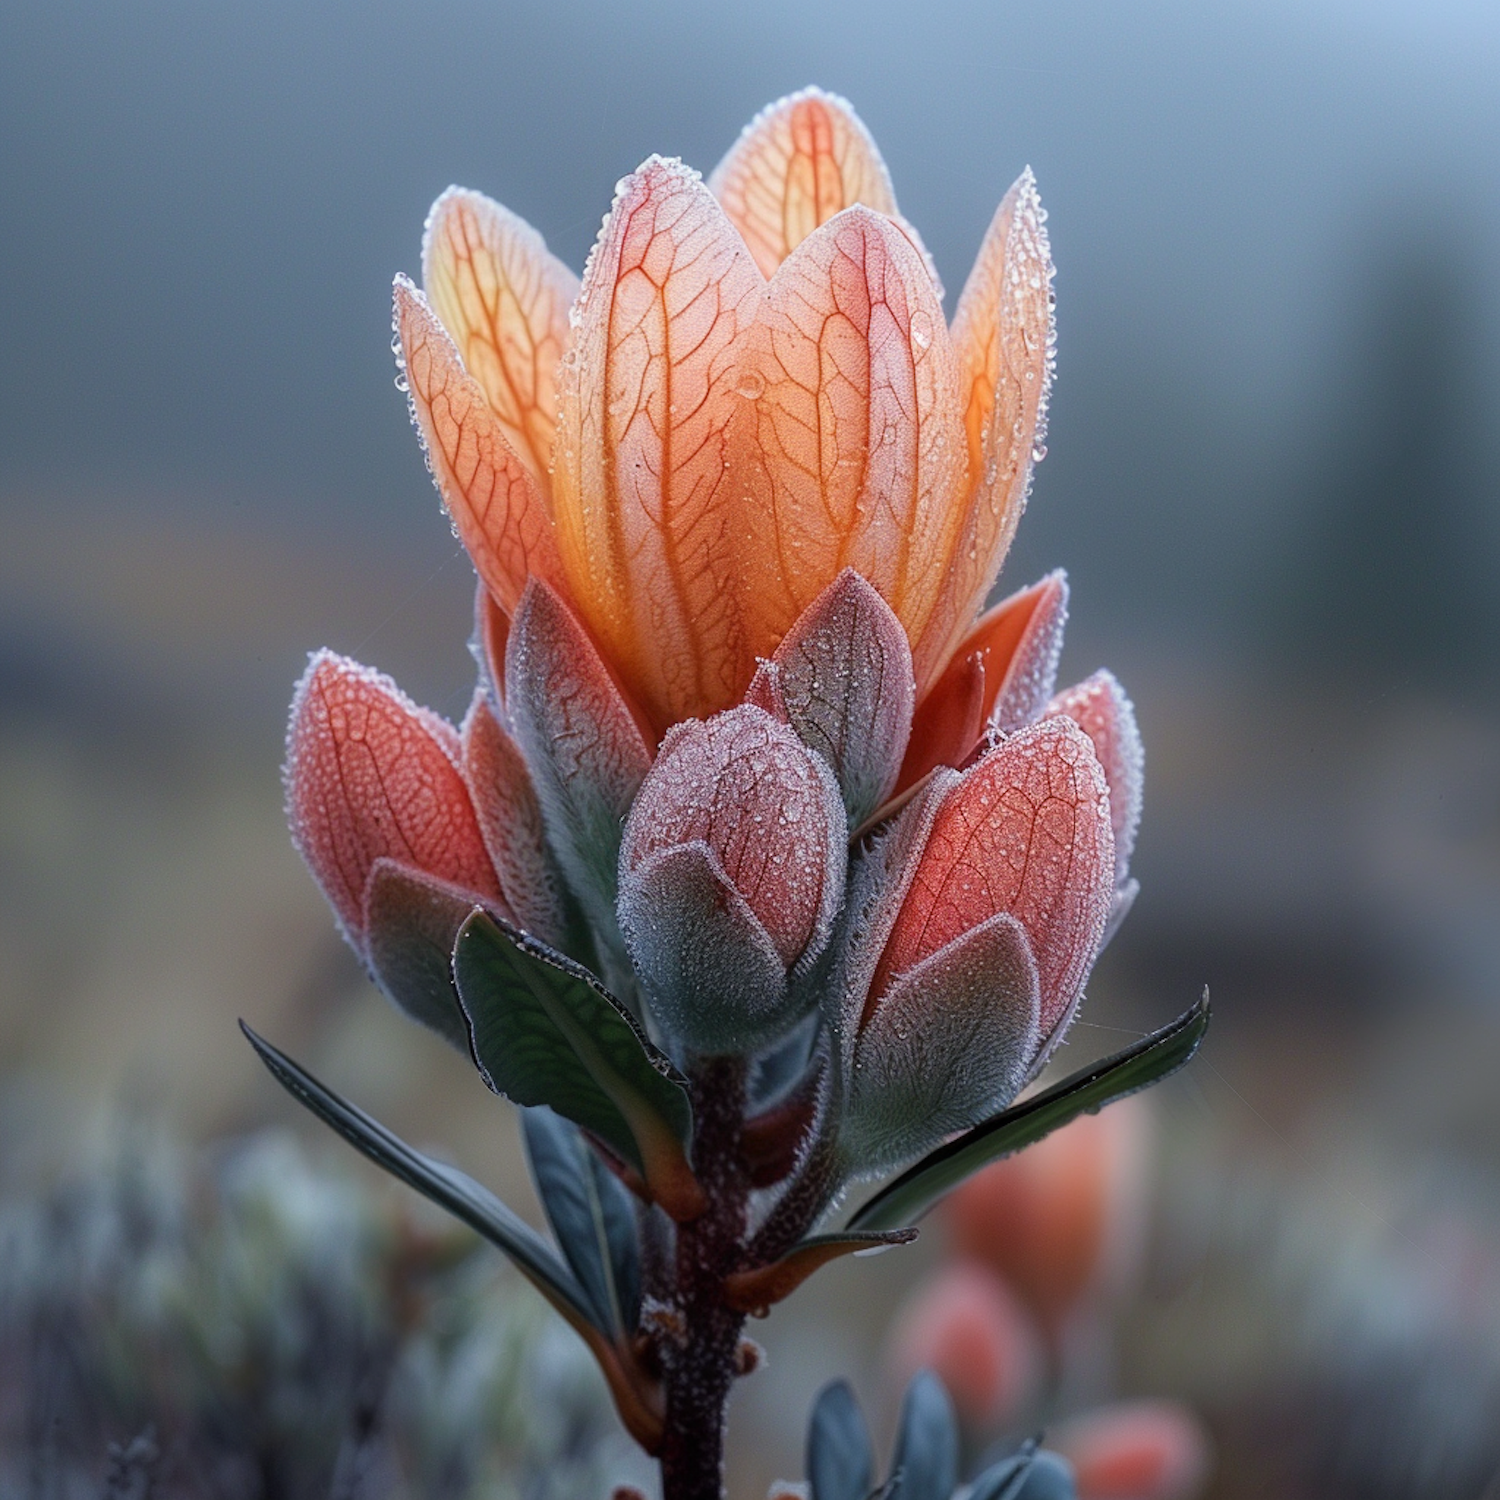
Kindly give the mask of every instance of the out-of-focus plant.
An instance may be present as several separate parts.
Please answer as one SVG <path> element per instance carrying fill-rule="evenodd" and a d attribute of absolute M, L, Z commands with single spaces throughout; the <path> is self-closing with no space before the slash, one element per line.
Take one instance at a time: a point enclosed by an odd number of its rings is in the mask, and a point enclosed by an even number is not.
<path fill-rule="evenodd" d="M 632 1456 L 613 1432 L 606 1393 L 586 1355 L 510 1273 L 473 1254 L 480 1242 L 463 1230 L 421 1226 L 348 1179 L 317 1168 L 282 1134 L 245 1138 L 196 1160 L 160 1136 L 134 1133 L 114 1159 L 50 1192 L 0 1202 L 0 1495 L 184 1497 L 212 1494 L 230 1500 L 488 1496 L 567 1497 L 601 1488 Z"/>
<path fill-rule="evenodd" d="M 352 945 L 395 1004 L 470 1055 L 487 1085 L 525 1108 L 525 1136 L 556 1249 L 464 1174 L 416 1153 L 259 1038 L 251 1038 L 279 1081 L 367 1155 L 474 1226 L 510 1255 L 595 1353 L 629 1432 L 660 1462 L 666 1500 L 719 1496 L 725 1407 L 732 1381 L 755 1363 L 741 1329 L 832 1257 L 907 1242 L 924 1210 L 972 1171 L 1165 1074 L 1192 1055 L 1207 1019 L 1203 1006 L 1119 1056 L 1016 1106 L 1066 1033 L 1095 958 L 1133 899 L 1128 863 L 1140 809 L 1141 748 L 1130 703 L 1109 673 L 1054 693 L 1068 590 L 1056 573 L 983 612 L 1042 456 L 1053 355 L 1052 268 L 1043 212 L 1029 170 L 1002 200 L 950 326 L 932 267 L 866 131 L 844 102 L 813 90 L 773 106 L 751 124 L 710 180 L 655 156 L 622 181 L 580 284 L 521 220 L 479 194 L 452 188 L 433 207 L 423 246 L 424 292 L 397 278 L 394 325 L 403 381 L 438 490 L 479 574 L 476 695 L 460 728 L 414 705 L 377 672 L 321 651 L 293 701 L 286 776 L 292 833 Z M 904 1166 L 840 1231 L 815 1233 L 849 1185 Z"/>
<path fill-rule="evenodd" d="M 1053 1442 L 1073 1463 L 1080 1500 L 1190 1500 L 1207 1480 L 1209 1444 L 1202 1424 L 1185 1406 L 1169 1401 L 1124 1401 L 1091 1406 L 1109 1350 L 1112 1303 L 1138 1283 L 1145 1240 L 1146 1177 L 1151 1134 L 1142 1099 L 1098 1115 L 1078 1118 L 1024 1154 L 988 1166 L 959 1187 L 942 1205 L 952 1251 L 948 1259 L 910 1293 L 891 1330 L 888 1355 L 897 1375 L 931 1367 L 951 1389 L 967 1434 L 977 1445 L 1024 1421 L 1068 1419 L 1053 1431 Z"/>

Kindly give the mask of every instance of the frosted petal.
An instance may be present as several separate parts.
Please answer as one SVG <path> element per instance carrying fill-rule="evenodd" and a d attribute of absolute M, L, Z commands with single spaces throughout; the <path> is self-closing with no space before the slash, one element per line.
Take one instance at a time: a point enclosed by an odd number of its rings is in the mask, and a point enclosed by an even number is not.
<path fill-rule="evenodd" d="M 550 493 L 550 464 L 557 409 L 556 376 L 569 336 L 568 313 L 579 291 L 578 278 L 547 249 L 541 235 L 517 215 L 482 194 L 452 186 L 433 204 L 424 233 L 422 256 L 424 289 L 467 369 L 479 383 L 510 447 L 526 466 L 543 497 Z"/>
<path fill-rule="evenodd" d="M 364 905 L 366 886 L 375 860 L 385 857 L 491 899 L 501 894 L 458 764 L 458 738 L 453 728 L 430 711 L 417 707 L 385 675 L 327 651 L 315 653 L 295 692 L 288 731 L 285 776 L 287 810 L 293 841 L 332 904 L 348 939 L 361 953 L 365 952 Z"/>

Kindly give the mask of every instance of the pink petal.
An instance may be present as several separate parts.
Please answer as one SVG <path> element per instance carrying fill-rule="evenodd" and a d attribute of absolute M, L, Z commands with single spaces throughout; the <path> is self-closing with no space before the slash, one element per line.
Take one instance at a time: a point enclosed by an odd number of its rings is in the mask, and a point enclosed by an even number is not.
<path fill-rule="evenodd" d="M 1144 750 L 1132 704 L 1114 675 L 1103 669 L 1081 683 L 1055 696 L 1047 712 L 1066 715 L 1080 725 L 1090 738 L 1109 787 L 1117 887 L 1124 884 L 1141 817 L 1143 794 Z"/>
<path fill-rule="evenodd" d="M 1022 730 L 986 754 L 944 798 L 870 989 L 873 1000 L 889 982 L 997 912 L 1009 912 L 1023 924 L 1034 952 L 1041 983 L 1042 1034 L 1049 1035 L 1076 1002 L 1101 940 L 1113 893 L 1114 854 L 1106 783 L 1088 738 L 1066 717 L 1053 717 Z"/>
<path fill-rule="evenodd" d="M 366 887 L 375 860 L 385 857 L 490 899 L 501 894 L 458 763 L 458 738 L 451 725 L 411 702 L 387 676 L 325 650 L 314 655 L 293 697 L 285 774 L 288 815 L 294 842 L 333 905 L 351 943 L 365 952 L 364 904 Z"/>

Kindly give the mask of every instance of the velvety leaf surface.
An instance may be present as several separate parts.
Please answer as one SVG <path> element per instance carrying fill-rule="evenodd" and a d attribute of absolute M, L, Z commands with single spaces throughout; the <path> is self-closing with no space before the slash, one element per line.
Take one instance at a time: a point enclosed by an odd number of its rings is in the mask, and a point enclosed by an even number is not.
<path fill-rule="evenodd" d="M 476 904 L 474 894 L 383 858 L 375 861 L 366 895 L 365 912 L 369 936 L 369 961 L 377 982 L 397 1006 L 412 1019 L 434 1031 L 466 1054 L 469 1050 L 468 1029 L 452 979 L 451 954 L 458 931 Z"/>
<path fill-rule="evenodd" d="M 828 763 L 841 789 L 850 828 L 859 826 L 892 792 L 911 730 L 915 687 L 905 630 L 874 588 L 852 569 L 847 569 L 802 613 L 761 673 L 774 678 L 776 707 L 804 743 Z"/>
<path fill-rule="evenodd" d="M 418 707 L 385 675 L 328 651 L 315 653 L 293 696 L 285 773 L 288 814 L 294 842 L 330 900 L 351 942 L 364 953 L 364 894 L 374 862 L 383 856 L 493 900 L 502 896 L 458 763 L 458 737 L 452 727 L 432 712 Z"/>
<path fill-rule="evenodd" d="M 848 1229 L 884 1229 L 914 1223 L 942 1196 L 981 1167 L 1038 1141 L 1081 1113 L 1092 1112 L 1160 1081 L 1184 1066 L 1198 1050 L 1210 1019 L 1207 991 L 1201 1001 L 1167 1026 L 1105 1060 L 1077 1072 L 1055 1086 L 1007 1110 L 930 1154 L 875 1195 L 851 1218 Z"/>

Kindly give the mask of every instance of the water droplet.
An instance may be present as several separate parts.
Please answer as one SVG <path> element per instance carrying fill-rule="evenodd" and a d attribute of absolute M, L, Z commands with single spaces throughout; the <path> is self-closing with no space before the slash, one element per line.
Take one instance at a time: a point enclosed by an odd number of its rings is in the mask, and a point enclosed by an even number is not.
<path fill-rule="evenodd" d="M 912 315 L 910 329 L 912 341 L 922 350 L 930 347 L 933 335 L 933 328 L 930 315 L 919 309 Z"/>
<path fill-rule="evenodd" d="M 735 388 L 738 394 L 749 401 L 756 401 L 764 394 L 765 382 L 759 372 L 753 369 L 745 369 L 738 374 Z"/>

